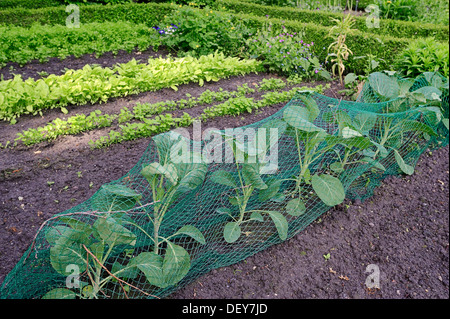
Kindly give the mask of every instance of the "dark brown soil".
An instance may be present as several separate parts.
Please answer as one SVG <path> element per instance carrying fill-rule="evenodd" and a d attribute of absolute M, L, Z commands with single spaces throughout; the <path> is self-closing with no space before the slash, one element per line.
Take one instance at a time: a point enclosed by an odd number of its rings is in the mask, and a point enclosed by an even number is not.
<path fill-rule="evenodd" d="M 290 240 L 259 253 L 235 265 L 214 270 L 173 294 L 170 298 L 402 298 L 449 298 L 449 292 L 449 205 L 448 194 L 449 174 L 448 147 L 422 155 L 414 175 L 400 178 L 388 178 L 377 190 L 372 198 L 363 203 L 347 203 L 331 210 Z M 53 142 L 45 143 L 28 148 L 0 149 L 0 284 L 31 243 L 39 227 L 45 220 L 90 198 L 101 185 L 121 177 L 129 171 L 141 157 L 149 142 L 149 138 L 111 146 L 107 149 L 91 150 L 86 143 L 93 137 L 103 132 L 89 132 L 78 136 L 62 137 Z M 260 74 L 233 78 L 202 86 L 192 84 L 180 86 L 179 91 L 165 90 L 115 100 L 106 104 L 73 108 L 67 116 L 75 114 L 81 110 L 86 113 L 98 108 L 112 113 L 131 103 L 185 98 L 186 93 L 197 96 L 206 89 L 232 89 L 244 83 L 253 83 L 272 75 Z M 237 127 L 258 121 L 274 113 L 285 105 L 281 104 L 246 115 L 216 119 L 206 124 L 217 128 Z M 46 113 L 43 118 L 24 117 L 14 126 L 4 123 L 0 124 L 0 142 L 11 139 L 18 130 L 38 126 L 62 115 L 55 110 Z M 368 264 L 378 265 L 381 277 L 381 289 L 368 290 L 365 285 Z M 324 94 L 335 97 L 339 85 L 333 84 L 333 88 Z M 51 62 L 45 70 L 50 74 L 53 67 Z M 115 60 L 105 63 L 113 66 Z"/>

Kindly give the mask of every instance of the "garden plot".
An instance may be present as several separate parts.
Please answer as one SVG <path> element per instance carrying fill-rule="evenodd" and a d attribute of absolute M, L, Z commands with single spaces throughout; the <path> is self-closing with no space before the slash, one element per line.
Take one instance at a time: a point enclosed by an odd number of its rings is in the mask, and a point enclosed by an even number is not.
<path fill-rule="evenodd" d="M 378 215 L 377 203 L 383 206 L 383 211 L 394 219 L 388 236 L 393 236 L 400 228 L 407 239 L 412 234 L 406 228 L 428 234 L 432 228 L 438 234 L 427 255 L 434 261 L 445 257 L 445 234 L 445 224 L 449 222 L 444 216 L 445 199 L 437 200 L 427 210 L 420 199 L 416 202 L 411 193 L 409 202 L 391 202 L 388 182 L 382 189 L 371 202 L 359 203 L 346 202 L 329 212 L 291 240 L 273 247 L 234 266 L 215 270 L 173 295 L 173 298 L 201 297 L 214 296 L 221 298 L 233 297 L 274 298 L 297 298 L 320 297 L 324 292 L 333 294 L 337 297 L 368 297 L 427 296 L 427 290 L 434 296 L 445 296 L 445 290 L 427 288 L 438 281 L 443 288 L 448 274 L 441 268 L 436 268 L 434 278 L 412 287 L 404 283 L 408 271 L 394 273 L 395 265 L 391 265 L 396 259 L 391 254 L 400 250 L 393 240 L 384 240 L 381 230 L 372 235 L 374 239 L 367 239 L 367 233 L 375 227 L 385 227 L 388 222 Z M 2 189 L 8 191 L 1 209 L 11 213 L 2 218 L 5 229 L 5 240 L 11 252 L 2 256 L 3 277 L 12 269 L 33 239 L 37 230 L 45 220 L 90 198 L 102 185 L 125 175 L 140 158 L 148 145 L 150 136 L 95 149 L 90 148 L 88 141 L 102 130 L 92 130 L 78 135 L 60 136 L 53 140 L 41 142 L 30 147 L 22 146 L 2 151 L 7 159 L 2 168 Z M 234 77 L 213 83 L 206 83 L 202 88 L 197 84 L 186 84 L 179 86 L 178 91 L 166 89 L 125 98 L 119 98 L 103 105 L 102 111 L 118 115 L 124 105 L 130 108 L 138 103 L 157 103 L 162 101 L 186 99 L 186 94 L 198 98 L 208 90 L 212 92 L 237 92 L 240 87 L 245 97 L 252 97 L 259 100 L 267 92 L 287 92 L 294 87 L 320 88 L 320 92 L 329 96 L 340 96 L 338 83 L 326 87 L 325 83 L 306 83 L 289 85 L 285 78 L 262 73 Z M 206 121 L 206 125 L 220 129 L 247 125 L 268 117 L 284 107 L 287 102 L 280 102 L 248 113 L 245 109 L 239 115 L 217 116 Z M 304 281 L 298 279 L 280 281 L 281 272 L 273 262 L 262 262 L 271 253 L 272 259 L 285 265 L 285 258 L 293 259 L 292 264 L 314 261 L 314 268 L 317 273 L 316 280 L 310 282 L 309 294 L 303 290 Z M 445 164 L 435 162 L 435 158 L 446 153 L 444 149 L 425 155 L 423 165 L 436 174 L 428 176 L 437 198 L 443 198 L 448 190 L 448 173 L 437 168 Z M 375 262 L 396 278 L 395 283 L 384 281 L 390 288 L 385 294 L 383 290 L 368 290 L 364 288 L 365 267 Z M 20 126 L 23 131 L 44 125 L 61 116 L 60 110 L 49 110 L 43 118 L 27 116 L 20 118 L 20 124 L 3 126 L 5 136 L 14 136 L 14 127 Z M 420 207 L 423 215 L 431 214 L 433 220 L 440 220 L 444 223 L 420 223 L 404 227 L 404 218 L 408 219 L 408 212 L 413 207 Z M 215 287 L 217 278 L 223 277 L 226 282 L 231 281 L 226 291 L 213 293 L 206 287 Z M 87 115 L 98 105 L 88 105 L 71 109 L 67 116 L 73 116 L 81 109 Z M 184 110 L 199 114 L 209 107 L 222 104 L 216 102 Z M 345 231 L 347 221 L 351 225 L 349 231 L 360 239 L 361 246 L 349 238 Z M 399 218 L 389 214 L 396 206 L 403 212 Z M 293 257 L 286 257 L 299 242 L 300 251 Z M 390 179 L 390 183 L 409 183 L 407 179 Z M 326 239 L 330 236 L 340 244 L 331 245 Z M 412 247 L 408 246 L 407 256 L 413 258 Z M 390 262 L 380 257 L 379 250 L 385 253 Z M 274 278 L 261 284 L 261 276 Z M 420 277 L 419 265 L 414 261 L 413 266 Z M 283 284 L 289 287 L 290 294 L 283 293 Z M 298 270 L 306 276 L 309 271 L 305 267 Z M 360 219 L 373 225 L 366 229 Z M 347 254 L 353 254 L 355 259 L 346 259 Z M 357 260 L 361 263 L 360 271 L 356 268 Z M 418 240 L 416 245 L 423 247 L 423 241 Z M 245 283 L 238 278 L 242 272 Z M 265 84 L 267 91 L 260 90 Z M 351 271 L 345 272 L 346 267 L 350 267 Z M 313 245 L 318 240 L 319 246 Z M 364 254 L 365 248 L 370 253 Z"/>
<path fill-rule="evenodd" d="M 59 25 L 65 13 L 63 6 L 35 11 L 24 10 L 0 12 L 5 21 L 27 26 L 31 16 L 50 24 L 45 28 L 32 25 L 30 29 L 0 26 L 3 33 L 0 62 L 5 64 L 0 85 L 0 168 L 2 244 L 0 279 L 2 283 L 1 298 L 145 298 L 152 297 L 187 298 L 330 298 L 448 298 L 448 145 L 448 80 L 433 71 L 440 70 L 448 76 L 448 65 L 439 57 L 449 56 L 444 47 L 448 27 L 388 21 L 386 30 L 351 30 L 354 21 L 359 26 L 363 20 L 327 19 L 340 16 L 292 10 L 315 24 L 283 20 L 291 10 L 254 5 L 252 15 L 238 13 L 246 4 L 223 0 L 211 8 L 165 4 L 86 6 L 82 29 L 69 31 Z M 278 128 L 276 136 L 262 134 L 280 145 L 279 169 L 268 175 L 259 155 L 267 155 L 266 143 L 253 148 L 222 130 L 220 134 L 234 150 L 229 162 L 181 164 L 166 156 L 174 147 L 175 128 L 195 139 L 195 128 L 200 122 L 204 128 Z M 436 53 L 436 60 L 429 60 L 425 51 L 419 67 L 411 66 L 406 49 L 410 32 L 422 43 L 421 36 L 432 32 L 442 41 L 426 49 Z M 68 287 L 66 278 L 73 265 L 82 269 L 82 287 Z M 419 78 L 403 79 L 394 71 L 380 71 L 396 63 L 403 49 L 401 71 Z M 376 51 L 369 51 L 367 33 L 380 33 Z M 96 28 L 118 35 L 115 41 L 96 32 Z M 239 164 L 239 155 L 248 160 L 258 154 L 256 162 Z M 347 43 L 359 57 L 346 57 Z M 160 54 L 146 49 L 168 46 Z M 332 75 L 338 67 L 340 83 L 331 79 Z M 426 60 L 434 69 L 421 69 Z M 327 66 L 331 50 L 336 54 Z M 128 22 L 120 21 L 126 11 Z M 39 29 L 42 39 L 33 35 Z M 72 40 L 83 45 L 69 45 Z"/>

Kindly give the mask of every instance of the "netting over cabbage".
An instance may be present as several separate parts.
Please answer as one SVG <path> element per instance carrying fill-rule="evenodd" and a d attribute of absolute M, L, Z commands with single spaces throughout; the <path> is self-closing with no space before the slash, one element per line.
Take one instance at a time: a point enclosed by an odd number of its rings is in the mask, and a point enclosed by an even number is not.
<path fill-rule="evenodd" d="M 203 132 L 203 140 L 197 141 L 188 138 L 180 131 L 156 135 L 139 161 L 130 172 L 118 180 L 104 185 L 87 201 L 55 216 L 45 222 L 19 262 L 4 280 L 0 292 L 1 298 L 161 298 L 213 269 L 238 262 L 272 245 L 283 242 L 299 232 L 325 212 L 347 199 L 365 199 L 371 196 L 375 187 L 388 175 L 413 174 L 418 157 L 428 148 L 445 146 L 448 142 L 448 80 L 436 74 L 428 73 L 412 81 L 386 75 L 373 76 L 366 84 L 357 102 L 338 100 L 308 91 L 301 91 L 282 109 L 267 119 L 239 129 Z"/>

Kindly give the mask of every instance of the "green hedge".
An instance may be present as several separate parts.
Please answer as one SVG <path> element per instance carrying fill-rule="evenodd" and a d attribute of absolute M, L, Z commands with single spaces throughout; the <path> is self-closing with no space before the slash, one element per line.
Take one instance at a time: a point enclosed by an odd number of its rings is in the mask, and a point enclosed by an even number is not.
<path fill-rule="evenodd" d="M 109 21 L 113 22 L 122 21 L 127 21 L 135 23 L 142 23 L 152 27 L 159 22 L 164 16 L 169 14 L 176 7 L 168 3 L 145 3 L 141 4 L 133 3 L 128 4 L 114 5 L 80 5 L 80 23 L 104 22 Z M 19 8 L 0 11 L 0 24 L 22 26 L 27 27 L 34 23 L 54 25 L 65 25 L 66 20 L 69 15 L 65 10 L 65 6 L 52 7 L 37 9 L 29 9 Z"/>
<path fill-rule="evenodd" d="M 244 2 L 254 3 L 273 6 L 285 6 L 292 7 L 292 0 L 291 1 L 287 0 L 240 0 Z M 373 2 L 377 0 L 360 0 L 358 6 L 358 10 L 366 8 L 369 4 L 375 3 Z M 330 0 L 314 0 L 316 6 L 327 6 L 330 2 Z M 342 6 L 346 6 L 346 0 L 341 0 L 341 4 Z M 354 0 L 353 3 L 353 7 L 355 10 L 356 6 L 356 1 Z M 333 1 L 330 5 L 334 5 Z"/>
<path fill-rule="evenodd" d="M 61 3 L 57 0 L 0 0 L 0 10 L 14 8 L 22 8 L 35 9 L 40 8 L 51 7 L 61 5 Z"/>
<path fill-rule="evenodd" d="M 0 10 L 14 8 L 19 8 L 36 9 L 40 8 L 53 7 L 63 5 L 67 5 L 72 3 L 81 5 L 88 4 L 116 4 L 130 2 L 133 0 L 0 0 Z"/>
<path fill-rule="evenodd" d="M 342 19 L 342 14 L 322 11 L 303 10 L 294 8 L 284 7 L 265 6 L 236 0 L 217 0 L 214 7 L 222 9 L 225 8 L 230 11 L 241 13 L 251 14 L 264 17 L 268 14 L 270 18 L 275 18 L 300 21 L 306 23 L 310 23 L 319 24 L 325 26 L 333 26 L 331 18 Z M 395 37 L 404 38 L 434 37 L 438 40 L 443 41 L 449 41 L 449 27 L 447 26 L 422 23 L 387 19 L 380 20 L 380 28 L 368 28 L 366 24 L 366 17 L 359 17 L 355 16 L 356 21 L 355 28 L 360 31 L 380 35 L 387 35 Z"/>

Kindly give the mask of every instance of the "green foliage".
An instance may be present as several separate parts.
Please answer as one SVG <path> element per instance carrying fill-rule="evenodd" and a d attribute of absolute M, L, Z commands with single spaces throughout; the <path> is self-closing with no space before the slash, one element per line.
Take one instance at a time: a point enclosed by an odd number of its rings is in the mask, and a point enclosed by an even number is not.
<path fill-rule="evenodd" d="M 0 3 L 0 10 L 14 8 L 25 8 L 32 9 L 50 7 L 61 5 L 60 0 L 2 0 Z"/>
<path fill-rule="evenodd" d="M 419 1 L 413 0 L 378 0 L 378 5 L 380 9 L 381 16 L 386 19 L 409 20 L 413 17 L 417 15 L 417 5 Z"/>
<path fill-rule="evenodd" d="M 266 79 L 266 78 L 261 81 L 260 85 L 258 85 L 259 91 L 270 91 L 280 89 L 284 89 L 282 88 L 286 87 L 286 83 L 281 79 L 277 78 Z"/>
<path fill-rule="evenodd" d="M 443 125 L 448 121 L 449 112 L 448 107 L 448 100 L 449 80 L 434 72 L 425 72 L 415 79 L 413 78 L 402 78 L 395 74 L 388 74 L 380 72 L 376 72 L 369 75 L 364 91 L 371 93 L 361 97 L 367 102 L 371 102 L 390 101 L 382 112 L 389 113 L 404 112 L 426 105 L 429 112 L 429 120 L 432 123 L 442 121 Z M 448 128 L 442 129 L 444 134 L 448 132 Z M 433 135 L 433 131 L 426 134 Z M 416 83 L 421 83 L 420 87 Z"/>
<path fill-rule="evenodd" d="M 80 28 L 68 28 L 64 26 L 47 26 L 35 24 L 29 28 L 17 27 L 0 27 L 0 65 L 10 62 L 16 62 L 22 66 L 26 63 L 36 59 L 41 62 L 45 62 L 52 57 L 56 57 L 63 59 L 71 55 L 79 57 L 85 54 L 90 54 L 95 53 L 97 57 L 107 52 L 112 52 L 116 55 L 119 50 L 125 50 L 129 52 L 136 48 L 140 50 L 146 50 L 155 42 L 151 37 L 152 32 L 145 24 L 133 24 L 126 22 L 106 22 L 104 23 L 98 23 L 82 24 Z"/>
<path fill-rule="evenodd" d="M 136 120 L 144 121 L 145 119 L 149 120 L 152 116 L 159 115 L 165 112 L 188 109 L 197 106 L 219 102 L 235 97 L 244 96 L 250 93 L 254 93 L 255 89 L 249 88 L 247 84 L 243 84 L 234 91 L 226 91 L 222 89 L 215 91 L 205 90 L 197 99 L 189 95 L 188 99 L 182 99 L 175 101 L 170 100 L 154 103 L 137 103 L 131 111 L 126 107 L 122 108 L 119 114 L 102 114 L 100 110 L 93 111 L 87 116 L 83 114 L 78 114 L 70 117 L 66 120 L 56 119 L 46 125 L 37 128 L 33 128 L 17 133 L 17 137 L 14 141 L 19 141 L 28 146 L 39 143 L 43 141 L 56 139 L 58 136 L 67 135 L 72 135 L 102 127 L 110 127 L 115 119 L 120 124 Z M 163 126 L 162 121 L 169 121 L 168 117 L 161 117 L 153 119 L 158 122 L 148 127 L 136 123 L 123 126 L 122 134 L 125 130 L 131 133 L 121 135 L 122 139 L 126 137 L 133 139 L 137 137 L 131 134 L 135 128 L 142 127 L 137 130 L 143 134 L 144 129 L 146 136 L 152 135 L 162 128 L 167 128 L 167 124 Z M 176 121 L 175 125 L 185 126 L 189 125 L 193 120 L 186 114 L 178 120 L 171 118 L 169 119 Z M 265 90 L 273 90 L 275 87 L 269 84 L 263 79 L 261 86 Z M 282 80 L 278 80 L 282 83 L 276 82 L 276 87 L 280 88 L 282 84 L 286 85 Z"/>
<path fill-rule="evenodd" d="M 112 5 L 94 4 L 80 6 L 80 24 L 99 22 L 114 22 L 125 21 L 136 24 L 145 24 L 149 27 L 152 27 L 160 22 L 164 15 L 170 14 L 177 6 L 169 3 L 157 3 L 151 2 L 149 3 L 129 3 Z M 66 20 L 68 16 L 65 5 L 47 8 L 33 9 L 16 8 L 0 11 L 0 24 L 7 25 L 23 26 L 28 27 L 35 23 L 49 25 L 66 25 Z"/>
<path fill-rule="evenodd" d="M 70 275 L 70 267 L 76 266 L 89 282 L 85 282 L 72 290 L 63 288 L 56 288 L 46 293 L 43 298 L 63 298 L 72 299 L 76 297 L 86 299 L 97 298 L 103 287 L 114 280 L 120 281 L 122 289 L 126 293 L 122 283 L 136 288 L 124 280 L 136 278 L 141 270 L 150 284 L 162 288 L 175 285 L 186 275 L 190 267 L 190 255 L 181 245 L 173 243 L 172 238 L 180 236 L 189 236 L 201 244 L 206 243 L 203 235 L 194 225 L 184 225 L 168 237 L 161 237 L 164 217 L 179 196 L 193 190 L 204 181 L 207 169 L 205 164 L 188 164 L 172 162 L 170 156 L 162 156 L 170 154 L 171 150 L 179 141 L 166 135 L 155 137 L 154 140 L 161 155 L 160 160 L 143 167 L 141 173 L 148 182 L 153 195 L 152 212 L 145 213 L 150 221 L 148 229 L 140 226 L 128 215 L 123 211 L 131 210 L 140 202 L 142 195 L 122 184 L 113 184 L 103 185 L 93 198 L 93 204 L 96 210 L 107 214 L 98 217 L 92 225 L 75 218 L 67 216 L 57 217 L 62 224 L 48 230 L 44 236 L 51 245 L 50 252 L 50 262 L 55 271 L 64 276 Z M 109 270 L 104 266 L 111 258 L 130 249 L 134 252 L 138 238 L 137 231 L 142 232 L 153 244 L 144 248 L 140 248 L 140 253 L 132 254 L 125 254 L 126 258 L 114 262 Z M 164 242 L 166 249 L 160 249 Z"/>
<path fill-rule="evenodd" d="M 217 133 L 223 136 L 233 152 L 234 162 L 236 166 L 236 174 L 225 170 L 217 170 L 210 176 L 213 182 L 230 188 L 235 196 L 230 196 L 229 201 L 231 205 L 237 207 L 238 215 L 233 217 L 233 209 L 226 207 L 218 208 L 218 212 L 226 214 L 233 220 L 226 224 L 223 231 L 223 235 L 226 242 L 231 243 L 236 242 L 240 237 L 242 232 L 241 228 L 244 223 L 255 221 L 264 222 L 263 214 L 267 214 L 274 224 L 281 240 L 286 240 L 288 231 L 288 223 L 285 216 L 279 212 L 266 210 L 253 209 L 249 209 L 249 201 L 255 195 L 257 190 L 263 191 L 269 188 L 262 178 L 262 173 L 264 169 L 264 163 L 259 159 L 264 159 L 271 142 L 278 142 L 273 140 L 268 142 L 264 138 L 260 139 L 255 143 L 255 147 L 249 145 L 245 146 L 242 139 L 238 136 L 230 136 L 225 133 L 219 132 Z M 269 197 L 258 197 L 267 200 L 277 195 L 279 189 L 280 183 L 272 181 L 272 185 L 276 185 L 276 187 Z"/>
<path fill-rule="evenodd" d="M 369 34 L 358 30 L 354 30 L 349 33 L 346 38 L 346 45 L 353 50 L 354 57 L 372 55 L 377 56 L 380 62 L 380 68 L 385 69 L 389 69 L 398 53 L 410 43 L 410 39 L 379 35 L 376 38 Z M 244 21 L 248 28 L 256 30 L 265 27 L 268 23 L 272 24 L 273 28 L 281 28 L 285 26 L 287 32 L 291 34 L 295 32 L 304 34 L 303 41 L 307 43 L 314 42 L 314 46 L 319 49 L 314 52 L 320 62 L 326 60 L 327 52 L 323 48 L 327 48 L 333 41 L 327 37 L 330 28 L 314 23 L 305 23 L 297 21 L 285 20 L 256 16 L 247 14 L 237 13 L 235 17 Z M 351 72 L 359 73 L 364 72 L 366 66 L 366 61 L 359 59 L 355 59 L 350 56 L 347 62 L 346 71 Z"/>
<path fill-rule="evenodd" d="M 439 42 L 432 38 L 425 39 L 418 39 L 413 41 L 400 53 L 395 62 L 396 68 L 403 74 L 409 77 L 415 77 L 425 72 L 431 72 L 438 71 L 448 78 L 449 74 L 449 50 L 448 43 Z"/>
<path fill-rule="evenodd" d="M 195 119 L 185 112 L 182 117 L 173 117 L 171 113 L 167 114 L 159 115 L 151 119 L 143 119 L 142 122 L 129 122 L 124 125 L 119 125 L 119 131 L 111 130 L 106 136 L 102 136 L 96 140 L 91 140 L 89 143 L 91 147 L 96 148 L 106 147 L 113 144 L 145 137 L 149 137 L 161 133 L 166 132 L 177 127 L 185 127 L 191 125 Z"/>
<path fill-rule="evenodd" d="M 56 0 L 61 4 L 78 4 L 76 5 L 83 4 L 108 4 L 110 5 L 128 3 L 133 2 L 133 0 Z"/>
<path fill-rule="evenodd" d="M 53 289 L 43 296 L 44 299 L 62 298 L 73 299 L 77 297 L 85 299 L 96 298 L 104 286 L 113 280 L 121 277 L 120 272 L 135 267 L 132 263 L 118 271 L 113 270 L 107 274 L 103 270 L 104 264 L 112 255 L 113 250 L 118 247 L 123 250 L 135 246 L 137 236 L 127 228 L 127 224 L 132 223 L 132 219 L 123 213 L 109 213 L 100 217 L 91 225 L 73 217 L 65 216 L 59 217 L 61 224 L 50 229 L 46 232 L 45 237 L 50 245 L 50 262 L 55 271 L 64 276 L 71 275 L 70 269 L 75 266 L 82 272 L 86 274 L 87 281 L 72 290 L 64 288 Z M 103 188 L 105 195 L 109 196 L 119 192 L 121 199 L 127 199 L 134 206 L 141 196 L 123 185 L 108 185 Z"/>
<path fill-rule="evenodd" d="M 25 145 L 31 145 L 39 143 L 43 141 L 56 139 L 58 136 L 65 135 L 75 135 L 87 131 L 99 128 L 109 127 L 117 116 L 117 115 L 102 114 L 101 110 L 97 110 L 92 112 L 87 116 L 83 114 L 79 114 L 70 117 L 66 120 L 64 120 L 57 118 L 50 123 L 42 127 L 35 128 L 31 128 L 22 132 L 17 133 L 16 141 L 20 141 Z"/>
<path fill-rule="evenodd" d="M 252 98 L 248 98 L 244 96 L 231 97 L 227 101 L 205 108 L 202 114 L 193 119 L 189 114 L 185 113 L 179 118 L 174 117 L 170 114 L 163 115 L 159 115 L 152 119 L 142 118 L 143 123 L 126 123 L 126 125 L 120 125 L 120 131 L 111 130 L 107 136 L 103 136 L 96 140 L 91 140 L 89 143 L 91 147 L 98 148 L 106 147 L 112 144 L 144 137 L 148 137 L 160 133 L 165 132 L 175 127 L 189 126 L 196 120 L 204 121 L 221 116 L 231 115 L 236 116 L 245 113 L 250 113 L 258 109 L 279 103 L 288 101 L 297 93 L 298 88 L 294 88 L 288 91 L 274 92 L 269 92 L 263 95 L 261 100 L 256 101 Z M 323 93 L 324 87 L 320 84 L 310 90 Z"/>
<path fill-rule="evenodd" d="M 283 75 L 297 75 L 306 79 L 312 79 L 322 77 L 329 78 L 329 74 L 324 68 L 317 57 L 314 54 L 314 42 L 306 43 L 303 39 L 303 34 L 295 32 L 293 33 L 286 32 L 275 34 L 267 30 L 258 30 L 256 34 L 247 40 L 247 55 L 262 61 L 269 71 L 276 72 Z"/>
<path fill-rule="evenodd" d="M 172 235 L 168 237 L 161 237 L 161 229 L 164 219 L 172 204 L 176 202 L 177 198 L 183 194 L 196 189 L 204 181 L 208 166 L 204 163 L 193 163 L 191 158 L 182 158 L 181 162 L 174 161 L 172 157 L 180 143 L 189 143 L 181 136 L 172 136 L 168 134 L 155 136 L 154 140 L 160 156 L 159 161 L 143 166 L 141 173 L 148 182 L 153 198 L 153 211 L 147 215 L 153 227 L 150 232 L 143 231 L 153 242 L 153 252 L 142 252 L 136 259 L 145 259 L 149 263 L 144 267 L 137 267 L 144 272 L 150 284 L 163 288 L 176 284 L 186 275 L 190 267 L 190 260 L 188 252 L 181 246 L 172 242 L 170 238 L 180 235 L 188 235 L 204 245 L 205 239 L 202 233 L 195 227 L 191 225 L 185 225 Z M 164 259 L 161 255 L 163 251 L 160 247 L 163 243 L 167 244 Z"/>
<path fill-rule="evenodd" d="M 43 110 L 53 108 L 61 108 L 62 112 L 67 113 L 66 105 L 82 105 L 88 103 L 97 103 L 106 102 L 109 98 L 149 91 L 153 91 L 163 88 L 169 87 L 177 91 L 177 85 L 193 82 L 203 85 L 205 81 L 214 81 L 234 75 L 240 75 L 258 71 L 261 65 L 254 60 L 240 60 L 236 58 L 227 58 L 222 54 L 211 54 L 197 59 L 192 57 L 173 59 L 149 59 L 148 64 L 140 64 L 135 60 L 123 64 L 119 64 L 112 68 L 91 67 L 88 65 L 78 71 L 70 70 L 61 76 L 51 75 L 46 78 L 35 81 L 30 78 L 24 81 L 20 76 L 16 76 L 14 79 L 0 82 L 0 119 L 15 123 L 17 118 L 23 114 L 42 114 Z"/>
<path fill-rule="evenodd" d="M 169 34 L 162 34 L 162 44 L 178 51 L 178 55 L 180 55 L 180 51 L 193 56 L 198 56 L 210 54 L 217 51 L 225 53 L 227 55 L 234 55 L 242 49 L 245 38 L 249 36 L 240 28 L 238 23 L 232 21 L 232 17 L 230 14 L 218 12 L 214 10 L 206 9 L 203 11 L 190 7 L 183 6 L 174 11 L 163 20 L 159 27 L 164 28 L 174 25 L 174 32 Z"/>
<path fill-rule="evenodd" d="M 342 19 L 342 13 L 327 12 L 315 10 L 304 10 L 295 8 L 266 6 L 248 2 L 233 0 L 218 0 L 215 5 L 219 10 L 225 8 L 231 12 L 246 14 L 262 17 L 268 17 L 269 21 L 273 19 L 280 19 L 288 21 L 293 21 L 331 27 L 334 24 L 331 19 Z M 445 9 L 440 11 L 442 15 L 441 19 L 447 19 L 447 26 L 441 25 L 435 25 L 435 20 L 422 21 L 422 23 L 387 19 L 383 19 L 380 23 L 380 28 L 371 28 L 366 25 L 366 17 L 355 16 L 355 28 L 361 32 L 383 36 L 390 36 L 400 38 L 410 38 L 429 37 L 434 36 L 437 40 L 449 41 L 448 14 L 444 15 Z M 426 7 L 422 12 L 426 13 L 431 12 Z M 428 7 L 433 7 L 436 5 L 430 3 Z M 367 3 L 374 4 L 371 0 Z M 318 39 L 313 40 L 318 42 Z M 298 29 L 293 31 L 300 31 Z"/>
<path fill-rule="evenodd" d="M 296 143 L 300 170 L 296 176 L 292 179 L 295 183 L 295 189 L 288 195 L 299 196 L 290 200 L 287 207 L 288 211 L 293 211 L 299 214 L 304 210 L 304 199 L 302 195 L 302 190 L 305 185 L 311 185 L 318 197 L 328 206 L 334 206 L 342 203 L 345 198 L 345 190 L 340 180 L 334 176 L 327 174 L 321 174 L 317 173 L 311 176 L 311 168 L 316 159 L 321 157 L 331 151 L 336 144 L 344 142 L 338 137 L 329 135 L 325 131 L 314 124 L 314 122 L 320 113 L 318 105 L 310 96 L 310 92 L 300 92 L 296 97 L 302 101 L 303 106 L 297 104 L 288 106 L 283 113 L 283 120 L 289 127 L 288 134 L 294 137 Z"/>
<path fill-rule="evenodd" d="M 353 8 L 356 9 L 356 1 L 350 2 L 350 4 L 345 0 L 245 0 L 242 2 L 254 3 L 269 6 L 279 6 L 295 8 L 299 8 L 311 10 L 336 11 L 341 11 L 345 9 L 347 5 L 353 4 Z M 358 4 L 358 9 L 362 9 L 371 3 L 372 0 L 360 0 Z"/>
<path fill-rule="evenodd" d="M 449 1 L 445 0 L 424 0 L 418 1 L 417 8 L 417 16 L 412 18 L 413 21 L 417 21 L 425 23 L 431 23 L 438 24 L 449 25 Z"/>

